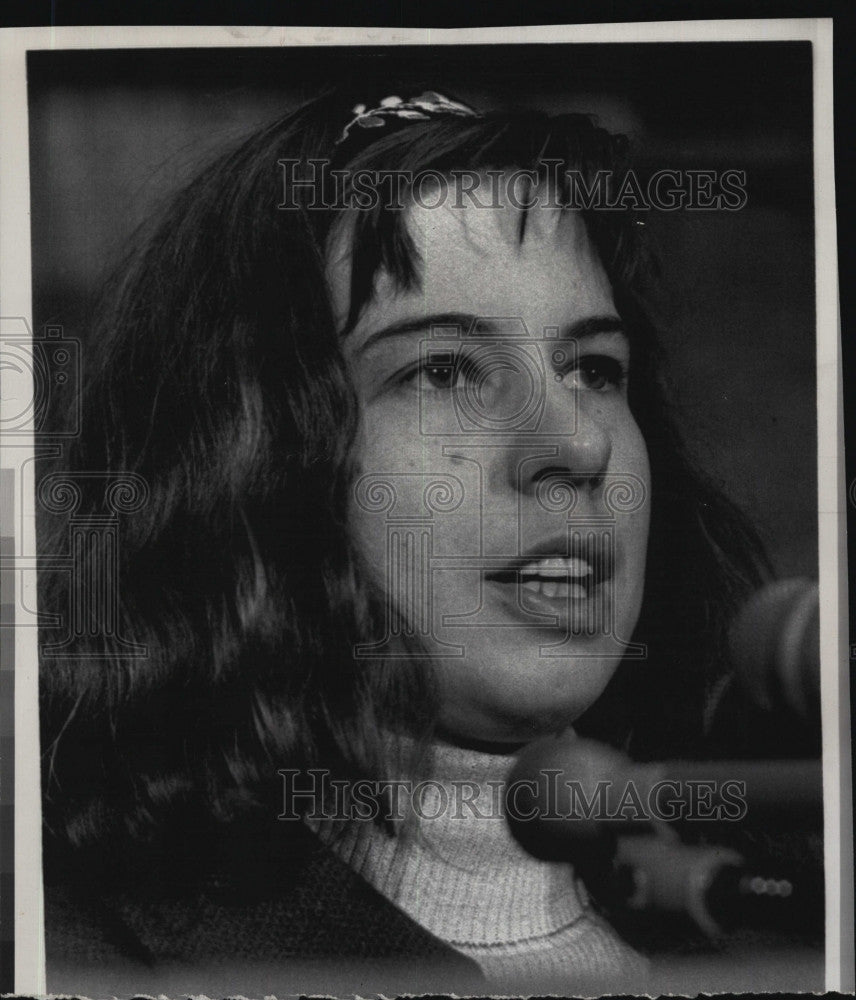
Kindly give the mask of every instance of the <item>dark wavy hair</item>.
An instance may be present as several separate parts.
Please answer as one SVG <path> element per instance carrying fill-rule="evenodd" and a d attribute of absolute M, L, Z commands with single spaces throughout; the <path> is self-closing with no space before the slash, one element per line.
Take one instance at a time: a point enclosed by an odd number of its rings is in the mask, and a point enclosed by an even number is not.
<path fill-rule="evenodd" d="M 309 189 L 294 189 L 300 207 L 283 211 L 283 162 L 327 158 L 334 169 L 441 170 L 521 167 L 541 172 L 546 159 L 593 179 L 597 171 L 623 169 L 627 144 L 583 116 L 515 111 L 390 122 L 383 129 L 359 129 L 337 146 L 349 103 L 331 93 L 259 131 L 203 171 L 143 233 L 107 288 L 97 319 L 87 337 L 83 433 L 62 461 L 83 492 L 79 513 L 97 513 L 102 496 L 89 472 L 134 472 L 149 484 L 148 504 L 120 522 L 118 632 L 149 649 L 146 658 L 127 658 L 94 636 L 87 656 L 43 658 L 41 681 L 44 811 L 50 844 L 75 847 L 150 841 L 178 815 L 228 820 L 266 802 L 280 767 L 326 766 L 345 775 L 378 776 L 386 767 L 380 732 L 401 732 L 427 741 L 438 709 L 430 666 L 354 659 L 352 647 L 376 622 L 376 606 L 350 542 L 347 513 L 358 411 L 341 352 L 325 279 L 325 246 L 340 211 L 308 207 Z M 728 670 L 724 634 L 736 604 L 760 581 L 764 561 L 755 535 L 734 507 L 688 463 L 666 404 L 656 337 L 641 305 L 650 270 L 632 212 L 583 212 L 625 320 L 633 334 L 631 407 L 648 445 L 652 470 L 652 523 L 645 599 L 635 638 L 648 646 L 648 659 L 623 663 L 598 702 L 579 722 L 579 729 L 645 756 L 697 748 L 707 692 Z M 419 263 L 402 210 L 382 205 L 356 213 L 351 284 L 351 322 L 371 296 L 374 275 L 385 266 L 402 287 L 419 286 Z M 41 607 L 56 614 L 69 607 L 68 576 L 46 570 L 41 575 Z M 39 542 L 45 554 L 61 546 L 66 524 L 43 514 Z"/>

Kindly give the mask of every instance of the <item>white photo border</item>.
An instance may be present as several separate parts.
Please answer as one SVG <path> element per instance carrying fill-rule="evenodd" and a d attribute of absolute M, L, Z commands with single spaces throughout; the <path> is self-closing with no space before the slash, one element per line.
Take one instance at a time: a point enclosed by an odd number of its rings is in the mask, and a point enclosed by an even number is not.
<path fill-rule="evenodd" d="M 832 93 L 832 20 L 800 18 L 648 22 L 448 29 L 293 27 L 65 27 L 0 30 L 0 113 L 4 126 L 0 139 L 0 300 L 3 317 L 20 317 L 32 327 L 26 56 L 32 50 L 86 49 L 416 45 L 683 42 L 718 41 L 811 41 L 814 55 L 814 157 L 816 262 L 818 493 L 826 899 L 826 989 L 838 991 L 853 989 L 852 866 L 849 689 L 845 528 L 846 503 L 841 400 L 842 372 L 839 328 Z M 41 995 L 45 990 L 38 727 L 37 634 L 34 628 L 14 629 L 15 674 L 15 942 L 15 992 Z M 17 438 L 14 449 L 4 441 L 1 466 L 23 472 L 24 497 L 16 497 L 12 523 L 20 530 L 15 552 L 35 552 L 32 439 Z M 15 572 L 21 603 L 35 611 L 35 573 Z"/>

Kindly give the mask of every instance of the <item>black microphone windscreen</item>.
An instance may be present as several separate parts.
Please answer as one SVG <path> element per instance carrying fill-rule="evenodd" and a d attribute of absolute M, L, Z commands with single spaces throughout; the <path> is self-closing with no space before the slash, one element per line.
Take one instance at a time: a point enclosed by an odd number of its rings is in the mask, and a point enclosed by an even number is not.
<path fill-rule="evenodd" d="M 729 633 L 729 647 L 738 680 L 756 704 L 767 710 L 788 710 L 805 720 L 817 713 L 820 699 L 819 650 L 819 601 L 817 583 L 802 577 L 780 580 L 763 587 L 754 594 L 738 614 Z"/>

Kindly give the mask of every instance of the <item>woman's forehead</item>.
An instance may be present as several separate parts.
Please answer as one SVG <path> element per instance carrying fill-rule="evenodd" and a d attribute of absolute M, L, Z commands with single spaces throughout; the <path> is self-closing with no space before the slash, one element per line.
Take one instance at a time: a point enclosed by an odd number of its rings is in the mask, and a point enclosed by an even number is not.
<path fill-rule="evenodd" d="M 559 209 L 546 190 L 527 193 L 525 202 L 500 190 L 497 203 L 478 204 L 461 196 L 452 188 L 446 198 L 435 207 L 425 203 L 412 205 L 407 214 L 407 224 L 417 246 L 442 246 L 446 251 L 468 256 L 494 252 L 501 248 L 517 254 L 531 250 L 533 243 L 543 247 L 545 252 L 560 247 L 573 248 L 583 245 L 587 240 L 586 229 L 579 212 Z"/>
<path fill-rule="evenodd" d="M 531 204 L 524 206 L 500 188 L 492 204 L 477 204 L 466 198 L 462 198 L 451 184 L 442 199 L 426 197 L 407 208 L 404 221 L 416 251 L 419 288 L 405 292 L 391 273 L 383 268 L 375 275 L 374 293 L 358 328 L 380 307 L 386 314 L 396 300 L 421 299 L 427 307 L 430 300 L 450 296 L 463 302 L 473 300 L 477 290 L 486 308 L 503 308 L 510 296 L 517 302 L 521 290 L 557 282 L 566 287 L 577 287 L 578 298 L 592 299 L 592 306 L 602 307 L 611 297 L 610 288 L 579 211 L 560 209 L 547 191 L 540 188 L 524 195 Z M 351 259 L 355 218 L 336 226 L 328 243 L 327 272 L 336 319 L 342 327 L 350 305 Z"/>

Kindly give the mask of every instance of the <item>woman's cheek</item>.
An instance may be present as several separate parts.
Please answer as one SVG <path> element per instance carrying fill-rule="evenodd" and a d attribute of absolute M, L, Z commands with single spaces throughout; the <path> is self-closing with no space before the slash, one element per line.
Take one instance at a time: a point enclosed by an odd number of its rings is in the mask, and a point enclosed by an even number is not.
<path fill-rule="evenodd" d="M 414 439 L 413 428 L 408 416 L 410 408 L 375 402 L 363 407 L 355 445 L 357 455 L 355 480 L 352 490 L 350 521 L 355 544 L 363 557 L 375 583 L 385 590 L 388 586 L 388 520 L 412 509 L 420 502 L 422 477 L 413 473 L 424 473 L 431 470 L 418 437 Z"/>

